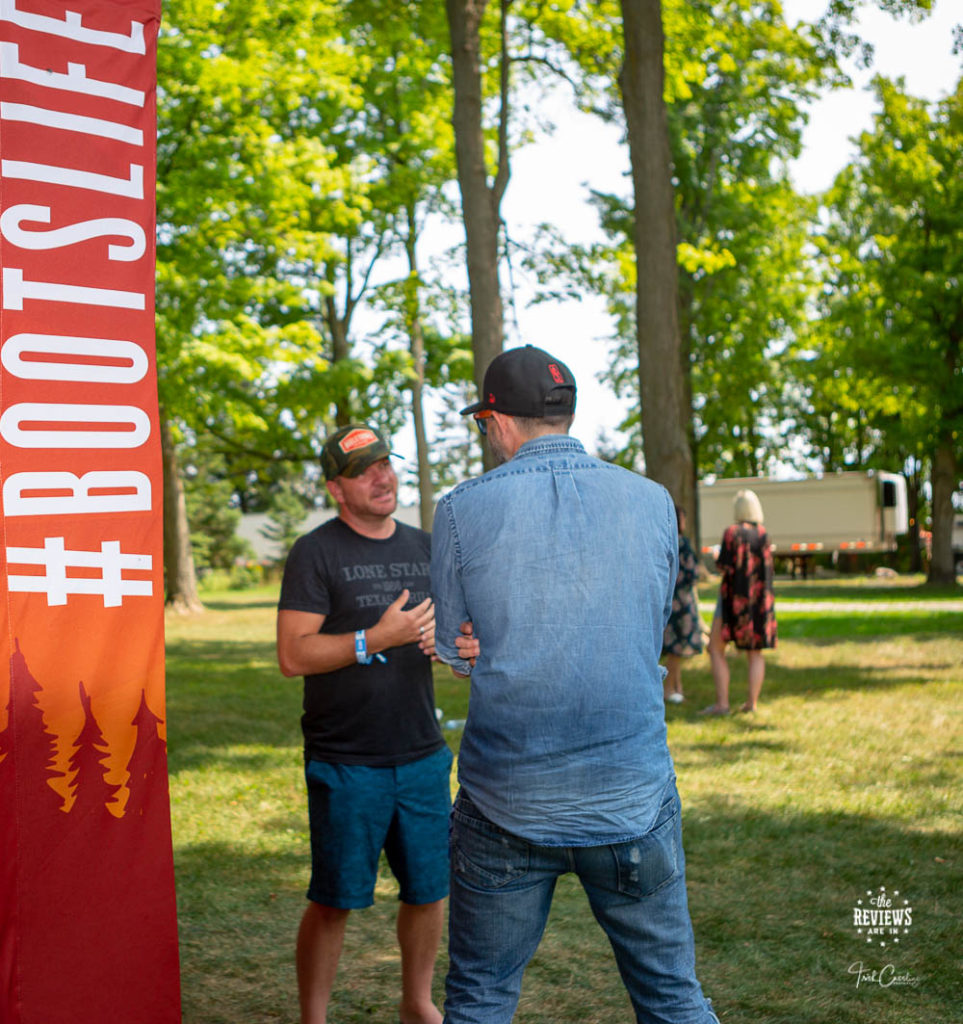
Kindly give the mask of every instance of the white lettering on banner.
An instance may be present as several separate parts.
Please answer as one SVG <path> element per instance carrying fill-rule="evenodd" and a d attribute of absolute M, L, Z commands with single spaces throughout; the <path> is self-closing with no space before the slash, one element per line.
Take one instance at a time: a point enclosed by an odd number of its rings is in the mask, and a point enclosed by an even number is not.
<path fill-rule="evenodd" d="M 3 267 L 3 309 L 22 310 L 24 299 L 31 299 L 140 310 L 147 307 L 144 293 L 70 285 L 56 282 L 24 281 L 22 268 Z"/>
<path fill-rule="evenodd" d="M 0 436 L 10 445 L 22 448 L 54 448 L 125 449 L 139 447 L 147 441 L 150 435 L 150 419 L 144 411 L 134 406 L 38 403 L 19 403 L 6 409 L 0 417 Z M 61 423 L 88 424 L 87 429 L 71 430 L 28 428 L 30 423 L 40 424 Z M 122 425 L 129 429 L 97 431 L 90 426 L 109 423 Z"/>
<path fill-rule="evenodd" d="M 0 102 L 0 119 L 16 121 L 93 136 L 113 139 L 139 147 L 143 145 L 144 138 L 142 130 L 128 125 L 103 119 L 54 110 L 27 104 L 8 102 Z"/>
<path fill-rule="evenodd" d="M 63 537 L 51 538 L 47 537 L 42 548 L 8 547 L 6 553 L 9 564 L 44 566 L 44 575 L 9 575 L 7 581 L 10 592 L 46 593 L 48 606 L 66 605 L 68 595 L 101 595 L 105 607 L 115 607 L 121 605 L 124 596 L 149 596 L 153 593 L 151 580 L 124 579 L 124 570 L 150 571 L 153 559 L 148 554 L 122 554 L 119 541 L 102 541 L 100 552 L 66 550 Z M 68 577 L 65 571 L 69 568 L 92 568 L 101 570 L 101 578 Z"/>
<path fill-rule="evenodd" d="M 153 93 L 134 87 L 143 80 L 126 77 L 132 62 L 112 58 L 93 65 L 92 75 L 117 75 L 119 82 L 88 76 L 90 46 L 146 55 L 145 24 L 133 20 L 120 3 L 112 21 L 92 5 L 79 13 L 32 0 L 0 0 L 0 20 L 10 24 L 0 45 L 0 83 L 17 81 L 15 101 L 0 101 L 0 120 L 4 131 L 0 178 L 5 185 L 0 230 L 5 255 L 16 249 L 65 254 L 33 257 L 29 266 L 3 266 L 0 308 L 17 313 L 29 302 L 65 303 L 79 324 L 92 317 L 82 307 L 143 313 L 151 299 L 152 269 L 142 261 L 152 254 L 153 195 L 144 196 L 154 164 L 153 127 L 142 116 Z M 7 591 L 46 595 L 48 605 L 63 605 L 73 596 L 101 596 L 105 607 L 120 606 L 126 597 L 151 596 L 156 588 L 150 577 L 155 560 L 149 554 L 122 553 L 121 544 L 140 548 L 142 543 L 125 541 L 107 518 L 92 520 L 112 538 L 78 542 L 67 536 L 22 541 L 12 533 L 13 524 L 39 517 L 106 516 L 116 513 L 152 513 L 152 477 L 137 466 L 72 472 L 68 453 L 142 449 L 152 436 L 151 418 L 129 391 L 123 405 L 17 401 L 45 396 L 45 382 L 79 385 L 73 394 L 86 399 L 87 385 L 132 387 L 147 379 L 150 369 L 150 345 L 122 339 L 31 332 L 31 322 L 41 321 L 46 307 L 26 306 L 33 315 L 8 337 L 0 337 L 0 364 L 10 376 L 0 417 L 0 442 L 8 446 L 0 514 L 9 524 Z M 65 274 L 98 284 L 112 284 L 108 262 L 132 265 L 134 291 L 63 282 Z M 128 315 L 116 326 L 97 329 L 139 339 L 150 323 Z M 71 111 L 73 95 L 125 105 L 116 112 L 102 109 Z M 23 472 L 14 463 L 13 450 L 44 451 L 43 461 Z M 71 257 L 65 251 L 76 245 L 87 245 Z M 48 458 L 59 455 L 60 464 L 48 469 Z M 135 146 L 145 152 L 135 155 L 121 146 Z M 81 162 L 91 169 L 60 165 Z M 54 42 L 54 36 L 82 46 Z"/>
<path fill-rule="evenodd" d="M 16 0 L 0 0 L 0 19 L 11 22 L 27 30 L 59 36 L 93 45 L 104 46 L 136 54 L 145 54 L 144 24 L 131 20 L 129 35 L 90 29 L 83 26 L 81 13 L 66 10 L 62 21 L 51 17 L 17 10 Z"/>
<path fill-rule="evenodd" d="M 143 108 L 146 94 L 142 91 L 86 77 L 86 65 L 67 63 L 67 74 L 20 63 L 19 57 L 19 45 L 8 42 L 0 42 L 0 76 L 28 82 L 34 85 L 106 98 Z"/>
<path fill-rule="evenodd" d="M 3 177 L 26 180 L 89 190 L 135 199 L 143 199 L 143 165 L 129 164 L 128 178 L 121 178 L 73 169 L 21 161 L 3 160 L 0 166 L 0 173 Z"/>
<path fill-rule="evenodd" d="M 146 250 L 146 233 L 136 222 L 123 218 L 99 218 L 44 231 L 27 229 L 21 226 L 25 222 L 49 224 L 51 216 L 50 207 L 30 204 L 21 204 L 9 208 L 0 215 L 0 230 L 10 243 L 21 248 L 33 250 L 44 250 L 68 246 L 97 238 L 121 235 L 130 239 L 130 245 L 109 244 L 107 248 L 109 260 L 129 262 L 139 259 Z"/>
<path fill-rule="evenodd" d="M 24 472 L 13 474 L 3 483 L 3 511 L 6 516 L 81 514 L 103 514 L 124 512 L 149 511 L 151 506 L 151 485 L 149 477 L 138 471 L 91 471 L 79 477 L 69 472 Z"/>
<path fill-rule="evenodd" d="M 147 355 L 140 346 L 132 342 L 121 340 L 23 333 L 10 336 L 0 350 L 0 363 L 12 374 L 22 379 L 131 384 L 143 380 L 149 367 Z M 67 355 L 90 360 L 86 362 L 25 359 L 24 355 L 36 356 L 49 355 Z"/>

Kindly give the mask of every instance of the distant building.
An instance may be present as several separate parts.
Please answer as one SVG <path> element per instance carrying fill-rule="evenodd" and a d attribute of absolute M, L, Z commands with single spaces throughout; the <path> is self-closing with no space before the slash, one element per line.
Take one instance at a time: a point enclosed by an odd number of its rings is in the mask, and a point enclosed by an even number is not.
<path fill-rule="evenodd" d="M 274 563 L 281 557 L 282 553 L 277 542 L 263 535 L 262 529 L 267 526 L 271 517 L 266 513 L 253 513 L 242 515 L 236 534 L 250 544 L 255 553 L 256 560 L 262 564 Z M 329 519 L 337 516 L 337 510 L 332 508 L 314 510 L 307 515 L 300 528 L 299 533 L 307 533 Z M 420 515 L 418 506 L 399 506 L 395 513 L 395 518 L 402 522 L 415 527 L 420 527 Z"/>

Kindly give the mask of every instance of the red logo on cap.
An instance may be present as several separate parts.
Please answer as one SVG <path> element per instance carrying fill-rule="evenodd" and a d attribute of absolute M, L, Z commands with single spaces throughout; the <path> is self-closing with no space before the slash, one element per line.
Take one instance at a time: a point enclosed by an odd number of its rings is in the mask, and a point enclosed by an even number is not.
<path fill-rule="evenodd" d="M 558 365 L 554 363 L 548 364 L 548 369 L 553 380 L 560 385 L 565 383 L 565 379 L 563 374 Z"/>
<path fill-rule="evenodd" d="M 343 452 L 348 453 L 359 448 L 365 447 L 378 441 L 377 437 L 371 430 L 365 429 L 357 429 L 351 431 L 339 442 L 339 446 Z"/>
<path fill-rule="evenodd" d="M 488 396 L 488 403 L 493 406 L 496 400 L 496 399 L 494 394 L 490 392 Z"/>

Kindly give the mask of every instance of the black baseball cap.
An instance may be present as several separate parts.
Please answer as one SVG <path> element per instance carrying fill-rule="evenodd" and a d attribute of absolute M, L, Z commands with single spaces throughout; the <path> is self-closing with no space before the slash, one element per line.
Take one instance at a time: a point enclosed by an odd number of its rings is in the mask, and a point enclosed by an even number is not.
<path fill-rule="evenodd" d="M 351 424 L 338 430 L 326 440 L 320 458 L 322 468 L 327 480 L 331 480 L 340 475 L 350 478 L 358 476 L 372 464 L 393 454 L 383 436 L 373 429 L 363 424 Z"/>
<path fill-rule="evenodd" d="M 482 399 L 460 411 L 463 416 L 490 409 L 511 416 L 542 418 L 553 415 L 568 415 L 574 413 L 576 401 L 576 385 L 574 376 L 566 365 L 542 349 L 529 345 L 503 351 L 491 361 L 485 373 Z"/>

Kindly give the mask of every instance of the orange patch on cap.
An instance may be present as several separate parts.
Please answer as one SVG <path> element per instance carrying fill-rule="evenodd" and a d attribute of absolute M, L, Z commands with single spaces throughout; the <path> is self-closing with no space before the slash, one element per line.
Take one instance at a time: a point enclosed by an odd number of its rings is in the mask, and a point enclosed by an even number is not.
<path fill-rule="evenodd" d="M 378 442 L 378 438 L 372 431 L 365 429 L 357 429 L 350 432 L 343 438 L 339 441 L 339 446 L 342 451 L 346 453 L 356 450 Z"/>

